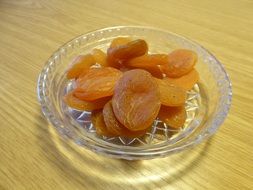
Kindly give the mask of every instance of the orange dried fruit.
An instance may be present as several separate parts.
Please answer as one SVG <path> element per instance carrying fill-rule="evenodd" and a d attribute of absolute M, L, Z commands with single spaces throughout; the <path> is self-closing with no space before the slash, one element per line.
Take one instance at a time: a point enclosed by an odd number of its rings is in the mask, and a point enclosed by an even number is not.
<path fill-rule="evenodd" d="M 187 90 L 191 90 L 196 83 L 197 83 L 199 79 L 199 75 L 197 71 L 197 70 L 194 69 L 188 73 L 187 74 L 182 76 L 178 78 L 164 78 L 164 80 L 168 81 L 168 83 L 178 86 L 182 88 L 187 91 Z"/>
<path fill-rule="evenodd" d="M 168 64 L 162 65 L 161 66 L 162 71 L 169 77 L 180 77 L 190 72 L 193 68 L 196 63 L 198 58 L 196 53 L 190 50 L 184 49 L 178 49 L 176 50 L 175 50 L 169 54 L 169 60 Z"/>
<path fill-rule="evenodd" d="M 111 101 L 109 102 L 104 106 L 103 111 L 104 120 L 108 130 L 109 131 L 113 134 L 118 135 L 118 136 L 125 133 L 126 129 L 116 118 L 112 109 L 112 106 Z"/>
<path fill-rule="evenodd" d="M 125 37 L 120 37 L 113 39 L 110 45 L 110 48 L 113 48 L 117 46 L 124 45 L 130 42 L 131 40 L 132 42 L 131 38 Z"/>
<path fill-rule="evenodd" d="M 163 74 L 161 70 L 159 65 L 168 64 L 168 55 L 164 54 L 145 54 L 145 55 L 131 59 L 125 63 L 123 64 L 125 65 L 132 68 L 140 68 L 145 70 L 151 73 L 152 75 L 153 76 L 159 78 L 163 78 Z"/>
<path fill-rule="evenodd" d="M 131 67 L 142 68 L 146 68 L 155 67 L 153 66 L 168 64 L 168 55 L 164 54 L 145 54 L 145 55 L 128 60 L 125 64 L 124 62 L 124 64 Z"/>
<path fill-rule="evenodd" d="M 158 85 L 160 93 L 160 100 L 162 105 L 169 106 L 179 106 L 184 105 L 184 104 L 186 100 L 186 91 L 183 89 L 177 86 L 172 85 L 165 80 L 163 79 L 155 79 Z"/>
<path fill-rule="evenodd" d="M 103 109 L 103 114 L 105 123 L 108 131 L 112 134 L 117 136 L 128 137 L 137 137 L 145 134 L 146 132 L 146 130 L 138 131 L 131 131 L 129 130 L 120 123 L 115 116 L 115 114 L 114 114 L 111 101 L 110 101 L 108 102 L 107 102 Z"/>
<path fill-rule="evenodd" d="M 106 103 L 111 99 L 111 97 L 107 97 L 98 99 L 93 101 L 87 101 L 81 100 L 74 96 L 73 92 L 71 92 L 64 96 L 64 100 L 69 107 L 79 110 L 91 111 L 103 108 Z"/>
<path fill-rule="evenodd" d="M 114 135 L 109 132 L 105 124 L 102 111 L 98 110 L 100 111 L 93 111 L 91 115 L 91 119 L 93 126 L 96 128 L 96 132 L 97 134 L 102 136 L 113 137 Z"/>
<path fill-rule="evenodd" d="M 148 128 L 144 130 L 134 131 L 132 131 L 127 129 L 127 131 L 123 134 L 119 135 L 121 136 L 131 138 L 140 137 L 144 135 L 148 132 L 149 128 Z"/>
<path fill-rule="evenodd" d="M 183 127 L 184 124 L 187 116 L 186 111 L 184 106 L 175 107 L 161 106 L 158 116 L 158 118 L 164 122 L 165 123 L 172 128 L 178 128 Z"/>
<path fill-rule="evenodd" d="M 159 66 L 154 66 L 150 67 L 142 68 L 142 69 L 147 71 L 153 76 L 157 78 L 162 79 L 164 77 L 162 72 Z M 128 70 L 137 69 L 133 67 L 126 67 L 124 66 L 119 69 L 123 72 L 124 72 Z"/>
<path fill-rule="evenodd" d="M 78 78 L 82 78 L 88 73 L 92 70 L 101 69 L 98 67 L 94 67 L 92 68 L 91 66 L 91 68 L 84 70 L 83 71 L 79 76 L 80 77 L 76 78 L 77 80 L 75 81 L 78 81 Z"/>
<path fill-rule="evenodd" d="M 154 67 L 145 68 L 146 72 L 147 71 L 153 76 L 157 78 L 162 79 L 163 78 L 163 74 L 159 66 L 152 66 Z"/>
<path fill-rule="evenodd" d="M 113 111 L 117 119 L 121 123 L 127 128 L 132 131 L 145 130 L 151 126 L 159 111 L 161 103 L 160 102 L 160 95 L 157 83 L 156 83 L 151 74 L 144 70 L 139 69 L 136 69 L 125 72 L 123 75 L 117 82 L 112 100 Z"/>
<path fill-rule="evenodd" d="M 101 65 L 102 66 L 106 67 L 107 65 L 107 57 L 106 55 L 102 50 L 98 49 L 93 49 L 92 51 L 92 55 L 94 58 L 95 62 Z"/>
<path fill-rule="evenodd" d="M 145 54 L 148 50 L 148 46 L 146 42 L 143 40 L 139 39 L 130 42 L 124 45 L 120 45 L 112 48 L 108 48 L 107 53 L 107 62 L 108 62 L 110 66 L 117 68 L 121 67 L 121 66 L 126 60 L 131 59 L 135 57 L 141 56 Z"/>
<path fill-rule="evenodd" d="M 131 68 L 127 67 L 123 65 L 123 66 L 120 67 L 119 70 L 124 73 L 125 72 L 131 70 Z"/>
<path fill-rule="evenodd" d="M 114 87 L 119 78 L 122 76 L 122 72 L 114 68 L 108 67 L 105 67 L 101 68 L 95 68 L 91 69 L 82 77 L 77 79 L 76 84 L 77 82 L 77 87 L 74 91 L 74 95 L 78 98 L 82 100 L 91 101 L 104 97 L 107 97 L 113 95 Z"/>
<path fill-rule="evenodd" d="M 74 58 L 72 62 L 73 66 L 67 71 L 67 78 L 69 79 L 78 78 L 81 73 L 85 70 L 87 70 L 96 62 L 94 58 L 91 54 L 86 54 L 88 55 L 80 55 Z"/>

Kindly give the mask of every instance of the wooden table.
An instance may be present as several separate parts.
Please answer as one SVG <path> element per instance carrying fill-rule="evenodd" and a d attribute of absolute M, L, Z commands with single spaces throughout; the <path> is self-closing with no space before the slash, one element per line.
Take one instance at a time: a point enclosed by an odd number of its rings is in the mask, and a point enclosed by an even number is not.
<path fill-rule="evenodd" d="M 208 0 L 146 1 L 88 0 L 84 1 L 78 0 L 0 0 L 0 7 L 0 106 L 0 189 L 117 189 L 253 189 L 253 63 L 253 0 Z M 110 159 L 80 148 L 73 144 L 66 144 L 46 122 L 41 112 L 40 106 L 37 100 L 36 87 L 37 78 L 46 60 L 60 45 L 76 36 L 92 30 L 115 25 L 145 25 L 157 27 L 183 35 L 195 40 L 214 53 L 224 65 L 231 78 L 233 86 L 233 98 L 232 107 L 226 120 L 218 132 L 213 138 L 191 150 L 164 158 L 145 161 L 126 161 Z"/>

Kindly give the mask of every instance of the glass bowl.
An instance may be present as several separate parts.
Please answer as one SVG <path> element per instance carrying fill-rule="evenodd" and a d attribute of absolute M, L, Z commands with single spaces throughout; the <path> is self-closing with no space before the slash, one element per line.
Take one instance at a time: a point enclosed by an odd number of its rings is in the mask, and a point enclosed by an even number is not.
<path fill-rule="evenodd" d="M 77 37 L 60 47 L 47 61 L 38 79 L 38 84 L 37 89 L 39 102 L 41 103 L 42 111 L 47 119 L 66 140 L 72 140 L 79 145 L 101 154 L 113 157 L 131 160 L 140 159 L 149 159 L 159 157 L 163 157 L 176 152 L 184 150 L 197 144 L 206 139 L 215 133 L 226 117 L 230 107 L 232 94 L 231 85 L 229 78 L 222 65 L 213 55 L 204 48 L 198 44 L 178 35 L 169 32 L 147 27 L 122 26 L 97 30 Z M 73 81 L 66 80 L 66 71 L 70 66 L 70 62 L 76 55 L 89 53 L 94 48 L 106 50 L 112 40 L 119 36 L 129 36 L 134 39 L 140 38 L 147 41 L 150 53 L 162 53 L 169 52 L 177 48 L 186 48 L 195 51 L 198 55 L 199 59 L 196 68 L 200 75 L 200 80 L 188 94 L 188 98 L 185 105 L 187 112 L 187 119 L 183 127 L 177 130 L 171 128 L 159 120 L 155 120 L 151 129 L 143 137 L 137 138 L 123 138 L 119 137 L 109 138 L 97 135 L 90 119 L 90 112 L 83 112 L 69 108 L 63 101 L 63 96 L 72 89 Z"/>

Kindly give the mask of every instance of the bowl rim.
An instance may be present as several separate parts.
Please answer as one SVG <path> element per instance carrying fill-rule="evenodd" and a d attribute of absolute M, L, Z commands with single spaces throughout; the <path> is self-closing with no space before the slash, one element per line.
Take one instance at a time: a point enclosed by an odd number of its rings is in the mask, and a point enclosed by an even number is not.
<path fill-rule="evenodd" d="M 188 38 L 178 34 L 162 29 L 154 27 L 146 26 L 138 26 L 131 25 L 127 26 L 115 26 L 97 29 L 88 32 L 77 36 L 68 41 L 62 45 L 58 47 L 58 49 L 54 51 L 45 63 L 41 72 L 39 75 L 37 83 L 37 98 L 41 105 L 42 112 L 46 118 L 48 122 L 58 130 L 64 137 L 72 138 L 71 136 L 56 125 L 55 121 L 57 120 L 49 109 L 49 105 L 46 104 L 45 97 L 42 92 L 44 88 L 43 84 L 44 78 L 44 72 L 49 65 L 50 60 L 54 58 L 57 53 L 61 50 L 61 48 L 81 37 L 90 35 L 96 32 L 126 28 L 138 29 L 153 30 L 153 31 L 166 33 L 177 37 L 182 39 L 202 49 L 213 58 L 216 64 L 221 70 L 225 77 L 225 80 L 229 83 L 227 91 L 227 101 L 225 105 L 216 115 L 220 114 L 221 116 L 218 121 L 214 124 L 210 126 L 211 130 L 204 131 L 203 135 L 198 135 L 191 141 L 179 147 L 173 147 L 169 149 L 163 149 L 153 153 L 153 154 L 146 153 L 145 151 L 135 152 L 124 151 L 116 149 L 108 149 L 102 146 L 97 145 L 92 142 L 86 141 L 75 140 L 74 142 L 79 145 L 83 146 L 97 153 L 116 158 L 126 159 L 130 160 L 143 159 L 149 159 L 157 157 L 163 157 L 173 153 L 178 152 L 186 148 L 189 148 L 198 144 L 204 140 L 208 138 L 214 134 L 224 121 L 227 116 L 231 106 L 232 100 L 232 85 L 228 75 L 224 67 L 218 59 L 208 50 L 198 43 Z"/>

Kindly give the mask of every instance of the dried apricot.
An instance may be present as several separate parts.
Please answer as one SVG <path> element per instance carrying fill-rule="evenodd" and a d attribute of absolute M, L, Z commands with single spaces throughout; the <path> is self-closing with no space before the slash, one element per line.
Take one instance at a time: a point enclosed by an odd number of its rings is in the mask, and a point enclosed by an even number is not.
<path fill-rule="evenodd" d="M 106 103 L 111 99 L 111 97 L 107 97 L 98 99 L 93 101 L 87 101 L 81 100 L 74 96 L 73 92 L 71 92 L 64 96 L 64 100 L 68 106 L 69 106 L 75 109 L 80 110 L 91 111 L 103 108 Z"/>
<path fill-rule="evenodd" d="M 117 46 L 113 48 L 108 48 L 107 53 L 107 62 L 108 62 L 110 66 L 117 68 L 121 67 L 122 63 L 129 59 L 133 59 L 132 58 L 144 55 L 148 50 L 148 46 L 146 42 L 143 40 L 139 39 L 130 42 L 124 45 Z"/>
<path fill-rule="evenodd" d="M 109 131 L 113 134 L 118 135 L 124 134 L 126 130 L 126 129 L 116 118 L 112 109 L 112 106 L 111 101 L 109 102 L 104 106 L 103 111 L 104 120 L 108 130 Z"/>
<path fill-rule="evenodd" d="M 104 67 L 102 68 L 94 68 L 89 70 L 84 76 L 77 79 L 76 84 L 77 82 L 77 87 L 74 91 L 74 95 L 78 98 L 82 100 L 90 101 L 98 99 L 103 97 L 107 97 L 113 95 L 114 88 L 115 84 L 122 75 L 122 72 L 114 68 L 108 67 Z"/>
<path fill-rule="evenodd" d="M 102 50 L 98 49 L 93 49 L 92 51 L 92 55 L 94 58 L 96 63 L 100 64 L 100 65 L 105 67 L 106 65 L 107 67 L 107 57 L 106 55 Z"/>
<path fill-rule="evenodd" d="M 103 110 L 103 114 L 105 123 L 108 130 L 111 134 L 119 136 L 128 137 L 137 137 L 143 135 L 147 132 L 147 130 L 135 131 L 131 131 L 129 130 L 120 123 L 115 116 L 115 114 L 114 114 L 111 101 L 110 101 L 104 106 Z"/>
<path fill-rule="evenodd" d="M 186 100 L 186 91 L 183 89 L 177 86 L 172 85 L 165 80 L 163 79 L 155 79 L 158 85 L 160 92 L 160 100 L 162 105 L 169 106 L 179 106 L 184 104 Z"/>
<path fill-rule="evenodd" d="M 121 123 L 127 128 L 132 131 L 144 130 L 150 127 L 152 123 L 156 117 L 159 111 L 161 103 L 160 102 L 160 95 L 159 91 L 158 86 L 151 74 L 144 70 L 138 69 L 133 69 L 135 70 L 126 71 L 116 84 L 114 94 L 112 100 L 113 111 L 117 119 Z"/>
<path fill-rule="evenodd" d="M 162 54 L 145 54 L 145 55 L 131 59 L 125 63 L 123 64 L 127 66 L 127 67 L 134 68 L 140 68 L 145 70 L 152 74 L 152 76 L 163 79 L 163 74 L 160 68 L 160 65 L 168 64 L 168 55 Z"/>
<path fill-rule="evenodd" d="M 153 76 L 157 78 L 162 79 L 163 78 L 163 74 L 159 66 L 155 66 L 153 67 L 145 68 L 146 72 L 147 71 Z"/>
<path fill-rule="evenodd" d="M 169 82 L 169 83 L 180 87 L 187 91 L 187 90 L 191 90 L 196 83 L 197 83 L 199 79 L 199 75 L 197 71 L 194 69 L 188 73 L 187 74 L 182 76 L 178 78 L 165 78 L 163 79 Z"/>
<path fill-rule="evenodd" d="M 93 125 L 96 129 L 96 133 L 99 135 L 110 137 L 111 137 L 115 136 L 109 132 L 105 124 L 103 115 L 102 111 L 93 111 L 91 115 L 91 120 Z"/>
<path fill-rule="evenodd" d="M 143 71 L 144 70 L 148 71 L 151 75 L 157 78 L 163 79 L 162 78 L 164 77 L 163 74 L 160 69 L 159 66 L 155 66 L 153 67 L 146 68 L 144 69 L 143 67 Z M 130 70 L 135 69 L 137 68 L 131 67 L 121 66 L 119 70 L 123 72 L 129 71 Z"/>
<path fill-rule="evenodd" d="M 122 66 L 118 69 L 123 72 L 123 73 L 127 71 L 131 70 L 131 68 L 127 67 L 123 65 L 124 66 Z"/>
<path fill-rule="evenodd" d="M 160 65 L 168 64 L 168 55 L 164 54 L 147 54 L 145 55 L 128 60 L 125 64 L 125 65 L 138 68 L 147 68 L 155 66 Z"/>
<path fill-rule="evenodd" d="M 149 128 L 148 128 L 144 130 L 134 131 L 132 131 L 127 129 L 127 131 L 123 134 L 120 136 L 132 138 L 139 137 L 144 135 L 148 132 Z"/>
<path fill-rule="evenodd" d="M 130 42 L 131 40 L 132 42 L 131 38 L 125 37 L 117 37 L 119 38 L 115 38 L 114 41 L 113 39 L 110 45 L 110 48 L 113 48 L 117 46 L 124 45 Z"/>
<path fill-rule="evenodd" d="M 158 116 L 158 118 L 168 125 L 169 126 L 173 128 L 179 128 L 183 126 L 185 122 L 187 115 L 186 116 L 186 111 L 184 106 L 175 107 L 161 106 Z"/>
<path fill-rule="evenodd" d="M 190 50 L 184 49 L 177 49 L 169 54 L 169 63 L 161 66 L 162 71 L 169 77 L 180 77 L 186 74 L 192 70 L 197 61 L 197 54 L 194 52 Z"/>
<path fill-rule="evenodd" d="M 86 54 L 88 55 L 80 55 L 73 59 L 72 63 L 73 65 L 67 72 L 67 78 L 70 79 L 77 78 L 84 70 L 88 70 L 90 67 L 91 66 L 96 62 L 94 58 L 91 54 Z"/>

